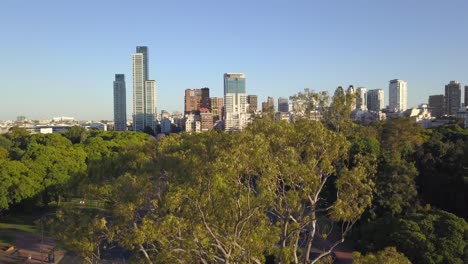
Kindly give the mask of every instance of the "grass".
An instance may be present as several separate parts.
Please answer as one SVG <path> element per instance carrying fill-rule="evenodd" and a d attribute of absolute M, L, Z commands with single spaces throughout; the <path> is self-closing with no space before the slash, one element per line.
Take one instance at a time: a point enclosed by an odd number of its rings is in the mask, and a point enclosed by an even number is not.
<path fill-rule="evenodd" d="M 7 234 L 0 234 L 0 245 L 6 246 L 10 246 L 11 245 L 15 242 L 15 238 Z"/>
<path fill-rule="evenodd" d="M 26 232 L 31 233 L 40 234 L 40 232 L 35 225 L 20 224 L 4 223 L 0 223 L 0 230 L 3 229 L 11 229 Z"/>

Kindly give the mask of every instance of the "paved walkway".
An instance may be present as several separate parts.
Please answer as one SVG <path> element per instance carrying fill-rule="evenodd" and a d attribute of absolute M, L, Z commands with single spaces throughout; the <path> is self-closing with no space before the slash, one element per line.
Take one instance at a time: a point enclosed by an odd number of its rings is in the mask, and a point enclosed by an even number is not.
<path fill-rule="evenodd" d="M 15 239 L 15 242 L 12 243 L 12 247 L 4 247 L 0 248 L 0 263 L 29 263 L 33 264 L 38 263 L 49 263 L 48 260 L 49 253 L 53 253 L 55 257 L 55 263 L 58 263 L 65 253 L 60 250 L 55 250 L 56 244 L 52 238 L 48 237 L 42 237 L 36 234 L 20 231 L 8 229 L 0 229 L 0 234 L 5 234 Z"/>

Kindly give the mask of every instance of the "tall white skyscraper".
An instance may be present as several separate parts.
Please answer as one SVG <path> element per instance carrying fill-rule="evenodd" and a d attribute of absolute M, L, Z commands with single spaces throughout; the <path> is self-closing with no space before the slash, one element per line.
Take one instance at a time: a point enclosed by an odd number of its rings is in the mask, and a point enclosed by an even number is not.
<path fill-rule="evenodd" d="M 383 89 L 372 89 L 374 90 L 369 90 L 367 93 L 367 107 L 369 111 L 373 111 L 377 112 L 382 110 L 384 107 L 384 93 Z"/>
<path fill-rule="evenodd" d="M 247 102 L 247 98 L 245 80 L 245 75 L 242 73 L 224 73 L 224 126 L 226 131 L 239 131 L 246 127 L 250 119 L 250 114 L 248 114 L 249 105 Z"/>
<path fill-rule="evenodd" d="M 153 80 L 147 80 L 145 83 L 145 127 L 151 127 L 155 132 L 156 126 L 156 82 Z"/>
<path fill-rule="evenodd" d="M 114 96 L 114 131 L 126 131 L 126 91 L 125 78 L 124 74 L 115 74 L 115 81 L 113 82 Z"/>
<path fill-rule="evenodd" d="M 397 112 L 399 111 L 403 111 L 407 109 L 407 82 L 402 80 L 396 79 L 390 81 L 389 88 L 389 109 Z"/>
<path fill-rule="evenodd" d="M 148 80 L 148 48 L 143 46 L 138 46 L 135 53 L 132 54 L 132 63 L 133 85 L 133 127 L 134 131 L 143 131 L 145 127 L 149 127 L 155 130 L 156 110 L 156 98 L 155 94 L 156 90 L 156 85 L 154 80 Z"/>
<path fill-rule="evenodd" d="M 367 91 L 365 87 L 358 87 L 356 91 L 356 109 L 366 111 L 367 109 Z"/>

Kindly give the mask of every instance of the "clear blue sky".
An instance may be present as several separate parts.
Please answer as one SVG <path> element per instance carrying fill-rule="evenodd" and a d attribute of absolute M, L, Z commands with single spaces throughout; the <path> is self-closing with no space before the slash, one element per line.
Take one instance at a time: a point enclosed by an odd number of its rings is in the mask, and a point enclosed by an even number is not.
<path fill-rule="evenodd" d="M 126 74 L 128 116 L 131 116 L 132 89 L 131 55 L 139 44 L 149 46 L 149 77 L 157 81 L 158 110 L 183 110 L 183 91 L 187 88 L 209 87 L 212 96 L 223 96 L 223 72 L 242 72 L 246 74 L 248 94 L 258 94 L 260 103 L 268 97 L 288 96 L 307 88 L 332 91 L 338 86 L 364 86 L 370 89 L 383 88 L 388 102 L 388 80 L 399 78 L 408 81 L 408 99 L 410 107 L 426 101 L 429 94 L 443 94 L 444 85 L 451 80 L 458 80 L 464 85 L 468 85 L 468 1 L 386 0 L 269 1 L 251 0 L 228 1 L 218 0 L 124 1 L 2 0 L 0 6 L 0 119 L 15 119 L 18 114 L 35 119 L 50 118 L 54 116 L 73 116 L 80 119 L 113 119 L 112 83 L 116 72 Z"/>

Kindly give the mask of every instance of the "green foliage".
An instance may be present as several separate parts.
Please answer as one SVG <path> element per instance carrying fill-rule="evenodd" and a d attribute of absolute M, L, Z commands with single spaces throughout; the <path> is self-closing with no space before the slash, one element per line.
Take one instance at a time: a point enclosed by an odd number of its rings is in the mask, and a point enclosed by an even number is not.
<path fill-rule="evenodd" d="M 378 213 L 389 212 L 394 215 L 402 214 L 406 209 L 413 207 L 417 200 L 417 190 L 415 180 L 418 175 L 414 160 L 414 153 L 419 146 L 423 143 L 424 139 L 422 132 L 422 127 L 411 120 L 407 118 L 396 118 L 384 124 L 381 128 L 380 139 L 382 152 L 381 153 L 376 181 L 376 204 L 379 206 Z"/>
<path fill-rule="evenodd" d="M 144 133 L 127 132 L 123 133 L 107 131 L 109 132 L 98 131 L 91 134 L 83 143 L 83 147 L 87 155 L 88 178 L 84 179 L 84 183 L 92 183 L 96 184 L 113 180 L 119 176 L 128 173 L 134 173 L 136 172 L 143 173 L 149 170 L 153 157 L 151 149 L 154 141 Z"/>
<path fill-rule="evenodd" d="M 14 128 L 9 134 L 0 137 L 0 211 L 39 198 L 46 204 L 53 198 L 59 203 L 61 197 L 67 199 L 73 196 L 100 201 L 99 210 L 91 210 L 69 201 L 61 206 L 54 223 L 55 232 L 68 247 L 90 262 L 98 262 L 103 247 L 109 242 L 131 251 L 136 262 L 168 263 L 216 263 L 223 262 L 246 263 L 263 263 L 266 255 L 273 255 L 278 263 L 310 263 L 308 251 L 317 247 L 315 238 L 320 236 L 335 245 L 342 242 L 352 226 L 372 206 L 368 216 L 354 235 L 355 245 L 363 252 L 377 252 L 364 256 L 356 255 L 356 263 L 405 263 L 408 259 L 390 247 L 395 247 L 415 263 L 462 263 L 467 247 L 467 225 L 464 220 L 444 211 L 419 209 L 418 200 L 461 215 L 466 215 L 466 201 L 468 133 L 455 125 L 424 132 L 409 119 L 396 119 L 370 128 L 351 123 L 348 115 L 353 98 L 339 90 L 329 107 L 327 94 L 304 91 L 293 98 L 305 104 L 308 110 L 327 110 L 325 123 L 301 119 L 294 124 L 276 123 L 267 118 L 259 119 L 242 132 L 233 134 L 218 132 L 171 135 L 158 141 L 144 133 L 90 131 L 75 127 L 63 134 L 31 135 L 22 129 Z M 328 263 L 331 258 L 320 258 L 321 262 Z"/>
<path fill-rule="evenodd" d="M 377 263 L 386 264 L 412 264 L 404 255 L 400 253 L 393 247 L 388 247 L 376 253 L 369 253 L 365 255 L 362 255 L 358 252 L 354 252 L 353 255 L 354 262 L 352 263 L 359 264 L 373 264 Z"/>
<path fill-rule="evenodd" d="M 169 212 L 163 219 L 164 226 L 160 230 L 165 232 L 166 239 L 160 241 L 162 249 L 160 253 L 168 259 L 174 258 L 187 260 L 194 259 L 216 263 L 220 261 L 236 261 L 246 263 L 263 262 L 264 252 L 273 247 L 275 239 L 274 228 L 264 213 L 267 204 L 265 200 L 269 195 L 269 190 L 263 190 L 257 184 L 260 171 L 267 169 L 264 162 L 266 147 L 261 137 L 244 133 L 231 135 L 223 133 L 212 132 L 194 135 L 183 134 L 163 139 L 158 149 L 161 170 L 166 172 L 169 183 L 167 192 L 163 198 L 163 204 L 167 205 Z"/>
<path fill-rule="evenodd" d="M 326 91 L 320 92 L 316 92 L 307 88 L 303 91 L 289 97 L 291 101 L 298 106 L 302 106 L 302 110 L 306 113 L 306 117 L 310 117 L 311 111 L 320 110 L 324 110 L 328 106 L 329 100 L 329 96 Z"/>
<path fill-rule="evenodd" d="M 432 131 L 428 141 L 424 143 L 417 153 L 417 166 L 420 173 L 419 177 L 417 181 L 421 198 L 427 203 L 437 207 L 451 212 L 463 217 L 468 217 L 468 206 L 466 192 L 468 188 L 468 136 L 465 130 L 453 129 L 443 127 Z"/>
<path fill-rule="evenodd" d="M 351 134 L 352 121 L 350 117 L 352 111 L 356 104 L 356 94 L 345 92 L 343 88 L 340 85 L 335 91 L 330 104 L 324 112 L 324 117 L 326 122 L 329 127 L 338 132 L 342 132 L 346 135 Z"/>
<path fill-rule="evenodd" d="M 74 144 L 76 144 L 84 142 L 88 136 L 88 133 L 85 128 L 78 126 L 73 126 L 72 128 L 67 131 L 61 134 L 68 139 Z"/>
<path fill-rule="evenodd" d="M 50 197 L 53 196 L 58 200 L 62 191 L 73 177 L 82 177 L 86 170 L 86 162 L 85 164 L 86 155 L 81 147 L 72 145 L 70 141 L 58 134 L 36 134 L 31 136 L 30 141 L 21 161 L 28 168 L 38 174 L 41 179 L 39 183 L 43 191 L 43 202 L 46 206 L 50 201 Z"/>
<path fill-rule="evenodd" d="M 309 255 L 306 251 L 310 250 L 315 235 L 320 225 L 317 221 L 317 212 L 328 216 L 329 221 L 344 222 L 343 236 L 371 203 L 373 190 L 372 169 L 356 155 L 355 163 L 351 165 L 348 160 L 350 144 L 343 135 L 327 129 L 322 123 L 302 119 L 293 124 L 281 123 L 272 123 L 267 120 L 262 120 L 249 127 L 246 132 L 261 138 L 255 141 L 264 140 L 268 146 L 264 162 L 267 166 L 261 174 L 259 185 L 275 192 L 270 192 L 271 206 L 268 211 L 276 220 L 276 224 L 280 231 L 280 250 L 277 254 L 281 262 L 297 262 L 300 257 L 309 262 Z M 298 243 L 305 228 L 308 238 L 305 244 L 307 249 L 299 256 Z M 324 188 L 327 183 L 331 186 L 330 190 L 335 193 L 335 199 L 329 199 L 328 195 Z"/>
<path fill-rule="evenodd" d="M 53 231 L 64 244 L 66 248 L 84 259 L 88 263 L 98 263 L 101 257 L 100 248 L 106 238 L 106 227 L 107 221 L 104 217 L 100 216 L 99 212 L 91 210 L 80 210 L 75 208 L 63 209 L 58 211 L 56 217 L 52 223 Z"/>
<path fill-rule="evenodd" d="M 21 202 L 24 199 L 32 197 L 38 193 L 43 188 L 40 185 L 41 178 L 39 174 L 31 170 L 22 163 L 18 161 L 0 160 L 0 211 L 3 209 L 8 209 L 10 205 Z"/>
<path fill-rule="evenodd" d="M 356 244 L 360 250 L 365 252 L 381 250 L 386 247 L 395 247 L 409 258 L 412 263 L 463 263 L 464 254 L 464 250 L 467 245 L 467 241 L 464 236 L 468 229 L 468 225 L 465 220 L 445 211 L 435 210 L 430 210 L 411 214 L 403 218 L 397 218 L 389 216 L 383 217 L 361 227 L 358 231 Z"/>

